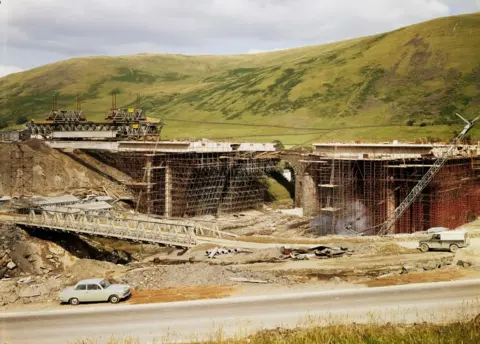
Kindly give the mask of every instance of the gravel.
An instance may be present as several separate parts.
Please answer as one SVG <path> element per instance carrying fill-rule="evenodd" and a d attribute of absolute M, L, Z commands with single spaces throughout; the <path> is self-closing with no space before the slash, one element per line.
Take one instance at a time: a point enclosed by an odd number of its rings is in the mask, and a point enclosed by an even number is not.
<path fill-rule="evenodd" d="M 233 277 L 241 277 L 249 279 L 262 280 L 272 283 L 288 283 L 287 279 L 276 276 L 272 273 L 264 272 L 256 272 L 228 266 L 211 265 L 206 263 L 197 263 L 195 264 L 151 266 L 146 268 L 141 268 L 130 271 L 115 280 L 121 283 L 126 283 L 135 288 L 163 288 L 183 286 L 191 286 L 214 285 L 220 286 L 229 285 L 235 285 L 241 283 L 232 281 L 228 278 Z"/>

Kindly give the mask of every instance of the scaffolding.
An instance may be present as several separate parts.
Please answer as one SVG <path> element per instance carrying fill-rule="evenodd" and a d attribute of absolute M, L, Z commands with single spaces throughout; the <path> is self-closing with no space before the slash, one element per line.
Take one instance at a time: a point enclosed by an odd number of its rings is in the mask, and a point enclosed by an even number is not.
<path fill-rule="evenodd" d="M 450 228 L 455 228 L 471 220 L 480 213 L 480 180 L 474 169 L 470 159 L 463 159 L 455 158 L 447 162 L 406 212 L 400 217 L 395 226 L 395 233 L 411 233 L 439 226 Z M 423 159 L 414 163 L 391 166 L 390 180 L 395 191 L 396 204 L 400 203 L 424 175 L 434 160 Z"/>
<path fill-rule="evenodd" d="M 277 157 L 267 157 L 259 156 L 255 153 L 227 152 L 153 152 L 146 153 L 134 152 L 111 153 L 107 152 L 95 152 L 95 157 L 117 168 L 132 177 L 132 181 L 124 182 L 135 195 L 139 212 L 170 217 L 190 217 L 204 215 L 216 215 L 222 213 L 233 213 L 261 207 L 264 202 L 267 187 L 264 180 L 267 174 L 275 169 L 279 161 Z"/>
<path fill-rule="evenodd" d="M 10 189 L 10 196 L 24 196 L 28 191 L 32 189 L 34 176 L 33 171 L 34 161 L 34 157 L 32 153 L 28 153 L 23 150 L 20 144 L 10 144 L 9 152 L 10 152 L 9 160 L 10 171 L 9 180 L 5 183 L 6 188 Z"/>
<path fill-rule="evenodd" d="M 313 221 L 313 228 L 318 235 L 337 234 L 348 234 L 360 233 L 383 222 L 387 213 L 387 193 L 386 189 L 387 175 L 386 162 L 373 160 L 323 159 L 317 162 L 313 155 L 307 163 L 307 172 L 312 181 L 306 183 L 314 186 L 317 201 L 309 204 L 315 208 L 308 210 L 313 215 L 317 215 Z M 307 194 L 312 192 L 306 189 Z"/>
<path fill-rule="evenodd" d="M 304 211 L 313 217 L 312 228 L 317 235 L 340 234 L 348 235 L 365 234 L 378 234 L 383 223 L 394 213 L 396 208 L 415 187 L 435 161 L 435 157 L 429 157 L 406 159 L 373 159 L 366 158 L 351 159 L 309 155 L 303 160 L 304 168 L 302 189 Z M 455 228 L 473 219 L 480 214 L 480 165 L 478 157 L 466 158 L 457 158 L 449 160 L 412 204 L 398 220 L 395 225 L 395 233 L 411 233 L 438 226 Z"/>

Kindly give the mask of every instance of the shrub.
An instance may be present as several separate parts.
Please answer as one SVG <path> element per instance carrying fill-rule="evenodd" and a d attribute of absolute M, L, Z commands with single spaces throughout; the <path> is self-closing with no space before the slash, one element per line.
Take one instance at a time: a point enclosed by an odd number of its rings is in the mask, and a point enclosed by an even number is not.
<path fill-rule="evenodd" d="M 0 129 L 4 129 L 4 128 L 8 127 L 8 123 L 6 119 L 4 118 L 0 118 Z"/>
<path fill-rule="evenodd" d="M 283 144 L 280 140 L 274 140 L 273 142 L 276 146 L 276 150 L 284 150 L 285 148 Z"/>
<path fill-rule="evenodd" d="M 27 122 L 28 122 L 28 117 L 25 115 L 21 115 L 17 117 L 15 123 L 18 125 L 23 124 Z"/>

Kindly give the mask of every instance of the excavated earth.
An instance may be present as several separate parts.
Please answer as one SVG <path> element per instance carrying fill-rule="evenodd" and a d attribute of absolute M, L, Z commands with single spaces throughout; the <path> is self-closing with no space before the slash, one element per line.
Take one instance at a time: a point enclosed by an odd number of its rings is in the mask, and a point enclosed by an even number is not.
<path fill-rule="evenodd" d="M 0 195 L 23 196 L 30 196 L 35 195 L 50 196 L 68 193 L 76 195 L 97 194 L 104 194 L 105 190 L 113 196 L 128 196 L 128 193 L 120 183 L 93 170 L 80 160 L 76 160 L 66 154 L 50 148 L 37 139 L 33 139 L 20 143 L 0 143 Z M 104 166 L 97 166 L 99 170 L 110 171 Z"/>

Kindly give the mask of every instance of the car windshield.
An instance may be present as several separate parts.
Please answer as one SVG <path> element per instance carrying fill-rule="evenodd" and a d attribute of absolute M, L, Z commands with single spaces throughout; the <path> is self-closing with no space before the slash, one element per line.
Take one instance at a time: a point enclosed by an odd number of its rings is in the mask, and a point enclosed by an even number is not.
<path fill-rule="evenodd" d="M 100 283 L 100 285 L 103 289 L 108 288 L 111 284 L 110 282 L 106 280 L 102 280 Z"/>

